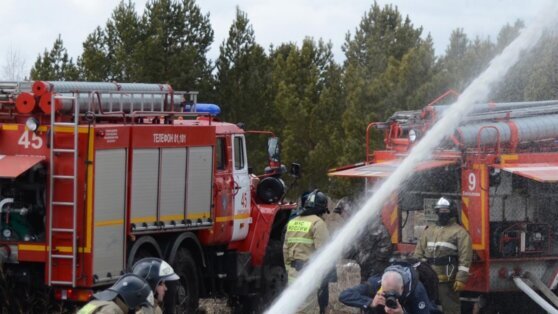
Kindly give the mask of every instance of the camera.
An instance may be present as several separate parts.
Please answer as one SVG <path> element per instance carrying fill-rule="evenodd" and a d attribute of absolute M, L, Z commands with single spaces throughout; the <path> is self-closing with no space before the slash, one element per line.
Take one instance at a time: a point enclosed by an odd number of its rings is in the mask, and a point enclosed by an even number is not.
<path fill-rule="evenodd" d="M 388 292 L 384 292 L 385 304 L 385 306 L 392 309 L 396 309 L 398 306 L 398 299 L 400 298 L 400 294 L 398 292 L 394 291 L 386 291 Z"/>

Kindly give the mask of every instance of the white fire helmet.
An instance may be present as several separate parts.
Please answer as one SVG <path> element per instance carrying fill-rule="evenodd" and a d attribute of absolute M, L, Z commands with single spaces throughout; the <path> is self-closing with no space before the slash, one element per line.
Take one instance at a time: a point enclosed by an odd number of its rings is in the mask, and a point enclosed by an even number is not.
<path fill-rule="evenodd" d="M 451 206 L 451 202 L 447 199 L 445 197 L 441 197 L 437 202 L 435 206 L 435 209 L 448 208 L 448 210 Z"/>
<path fill-rule="evenodd" d="M 180 278 L 174 271 L 172 267 L 166 262 L 162 260 L 159 270 L 159 276 L 161 280 L 168 281 L 172 281 L 179 280 Z"/>

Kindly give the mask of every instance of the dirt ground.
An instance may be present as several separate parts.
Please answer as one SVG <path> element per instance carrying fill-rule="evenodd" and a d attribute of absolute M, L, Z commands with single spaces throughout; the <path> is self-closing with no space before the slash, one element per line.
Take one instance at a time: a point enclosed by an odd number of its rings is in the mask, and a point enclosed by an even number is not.
<path fill-rule="evenodd" d="M 338 299 L 339 294 L 345 289 L 349 287 L 354 286 L 360 283 L 360 267 L 355 263 L 349 260 L 345 260 L 338 263 L 337 266 L 338 281 L 335 283 L 330 283 L 329 289 L 330 289 L 329 307 L 328 312 L 337 314 L 352 313 L 359 313 L 358 309 L 348 307 L 339 302 Z M 231 310 L 225 299 L 204 299 L 200 301 L 200 309 L 202 313 L 212 314 L 231 313 Z M 342 221 L 338 215 L 332 213 L 324 217 L 331 234 L 342 225 Z"/>
<path fill-rule="evenodd" d="M 349 313 L 359 313 L 358 309 L 351 308 L 344 305 L 339 302 L 338 299 L 340 292 L 349 287 L 356 285 L 360 282 L 360 269 L 358 265 L 351 261 L 345 261 L 337 265 L 338 279 L 338 283 L 330 283 L 329 313 L 342 313 L 340 314 Z M 230 307 L 228 307 L 225 299 L 204 299 L 200 301 L 200 310 L 202 313 L 213 314 L 222 314 L 232 313 Z"/>

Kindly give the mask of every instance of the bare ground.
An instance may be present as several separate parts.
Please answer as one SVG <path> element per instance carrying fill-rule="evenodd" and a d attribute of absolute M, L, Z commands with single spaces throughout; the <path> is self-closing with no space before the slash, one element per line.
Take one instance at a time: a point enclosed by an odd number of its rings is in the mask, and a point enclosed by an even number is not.
<path fill-rule="evenodd" d="M 329 313 L 359 313 L 358 309 L 351 308 L 344 305 L 339 302 L 338 299 L 339 294 L 346 288 L 359 284 L 360 280 L 360 270 L 359 265 L 351 261 L 343 261 L 337 265 L 338 278 L 338 282 L 334 283 L 330 283 Z M 204 299 L 200 301 L 200 310 L 202 313 L 213 314 L 227 314 L 232 312 L 225 299 Z"/>
<path fill-rule="evenodd" d="M 329 313 L 338 313 L 342 314 L 347 313 L 359 313 L 358 309 L 348 307 L 339 302 L 338 299 L 339 294 L 345 289 L 360 284 L 360 267 L 355 263 L 349 260 L 345 260 L 338 263 L 337 266 L 338 281 L 329 285 L 330 292 L 329 305 Z M 200 301 L 200 311 L 210 314 L 232 313 L 231 309 L 227 304 L 226 299 L 205 299 Z M 342 226 L 343 222 L 342 218 L 337 214 L 332 213 L 324 215 L 324 219 L 327 224 L 331 235 Z M 330 201 L 330 205 L 335 203 Z"/>

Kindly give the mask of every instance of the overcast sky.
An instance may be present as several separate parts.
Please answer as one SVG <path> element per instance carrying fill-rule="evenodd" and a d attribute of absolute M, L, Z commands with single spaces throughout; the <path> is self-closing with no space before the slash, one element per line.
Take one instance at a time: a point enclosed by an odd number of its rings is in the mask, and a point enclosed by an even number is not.
<path fill-rule="evenodd" d="M 332 40 L 335 56 L 338 61 L 344 60 L 341 49 L 347 31 L 354 32 L 365 12 L 370 9 L 373 1 L 353 0 L 197 0 L 204 14 L 210 12 L 210 20 L 215 33 L 215 40 L 209 55 L 214 60 L 218 54 L 218 47 L 227 36 L 229 28 L 234 18 L 236 5 L 247 14 L 254 28 L 257 42 L 266 47 L 286 42 L 300 42 L 307 36 Z M 2 27 L 0 34 L 0 65 L 4 65 L 9 50 L 17 52 L 25 59 L 27 70 L 35 62 L 37 55 L 46 48 L 50 49 L 57 36 L 61 34 L 66 48 L 74 59 L 81 54 L 83 40 L 99 25 L 103 26 L 120 0 L 51 0 L 47 1 L 11 0 L 0 0 L 2 5 L 0 12 L 0 19 Z M 433 38 L 437 55 L 443 54 L 452 30 L 461 27 L 472 37 L 477 36 L 495 39 L 500 28 L 505 24 L 521 19 L 529 23 L 546 0 L 377 0 L 380 5 L 391 3 L 397 6 L 403 15 L 408 15 L 415 26 L 423 26 L 425 35 L 430 33 Z M 136 7 L 139 12 L 143 11 L 146 0 L 136 0 Z M 0 79 L 3 74 L 0 67 Z"/>

